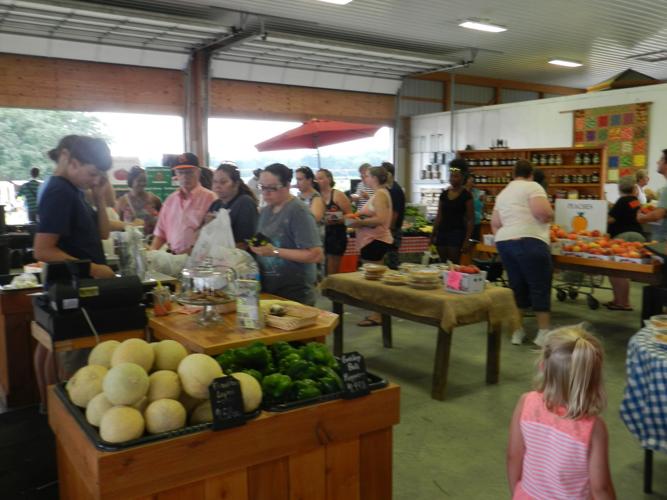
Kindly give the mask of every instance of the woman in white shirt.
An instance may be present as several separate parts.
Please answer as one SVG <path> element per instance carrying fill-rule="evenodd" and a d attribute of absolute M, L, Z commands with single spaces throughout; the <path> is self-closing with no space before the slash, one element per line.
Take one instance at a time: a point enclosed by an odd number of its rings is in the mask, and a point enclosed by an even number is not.
<path fill-rule="evenodd" d="M 531 308 L 535 313 L 539 330 L 534 342 L 538 345 L 542 345 L 550 326 L 550 307 L 552 272 L 552 261 L 550 249 L 549 224 L 553 219 L 553 210 L 544 189 L 532 179 L 533 168 L 529 161 L 521 160 L 515 164 L 514 179 L 497 196 L 492 218 L 492 229 L 499 254 L 508 275 L 510 287 L 514 293 L 516 304 L 522 311 Z M 512 344 L 520 345 L 525 337 L 525 332 L 522 327 L 512 334 Z"/>

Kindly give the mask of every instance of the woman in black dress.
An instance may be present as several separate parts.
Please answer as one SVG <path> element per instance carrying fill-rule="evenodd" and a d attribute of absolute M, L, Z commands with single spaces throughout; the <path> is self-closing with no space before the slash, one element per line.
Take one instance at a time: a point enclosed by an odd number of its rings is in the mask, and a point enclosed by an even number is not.
<path fill-rule="evenodd" d="M 434 224 L 432 240 L 435 244 L 441 261 L 445 262 L 449 260 L 458 264 L 462 253 L 467 253 L 470 249 L 470 239 L 474 225 L 474 211 L 472 195 L 463 187 L 468 168 L 467 163 L 462 159 L 455 159 L 450 162 L 449 169 L 449 179 L 450 187 L 442 192 L 440 196 L 437 215 Z"/>

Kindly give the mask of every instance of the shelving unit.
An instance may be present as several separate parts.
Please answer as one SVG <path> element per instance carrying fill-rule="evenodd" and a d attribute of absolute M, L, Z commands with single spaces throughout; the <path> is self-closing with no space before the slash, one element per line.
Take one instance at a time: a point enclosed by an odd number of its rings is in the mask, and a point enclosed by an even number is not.
<path fill-rule="evenodd" d="M 529 160 L 536 169 L 544 170 L 547 186 L 547 192 L 551 201 L 557 198 L 604 199 L 604 185 L 606 177 L 606 149 L 601 148 L 554 148 L 469 150 L 458 151 L 457 155 L 470 163 L 470 173 L 475 176 L 477 188 L 486 192 L 485 215 L 489 219 L 497 195 L 507 184 L 512 177 L 514 164 L 518 160 Z M 492 178 L 492 182 L 485 181 Z"/>

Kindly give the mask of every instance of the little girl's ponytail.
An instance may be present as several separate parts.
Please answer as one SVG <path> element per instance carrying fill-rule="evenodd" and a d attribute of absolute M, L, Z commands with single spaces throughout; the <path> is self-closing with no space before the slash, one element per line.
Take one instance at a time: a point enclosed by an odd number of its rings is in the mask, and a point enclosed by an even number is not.
<path fill-rule="evenodd" d="M 606 396 L 602 379 L 603 348 L 599 340 L 581 326 L 575 325 L 554 330 L 547 335 L 540 359 L 542 370 L 537 382 L 537 390 L 542 393 L 548 410 L 554 411 L 561 406 L 566 408 L 565 417 L 575 419 L 599 414 L 606 405 Z"/>

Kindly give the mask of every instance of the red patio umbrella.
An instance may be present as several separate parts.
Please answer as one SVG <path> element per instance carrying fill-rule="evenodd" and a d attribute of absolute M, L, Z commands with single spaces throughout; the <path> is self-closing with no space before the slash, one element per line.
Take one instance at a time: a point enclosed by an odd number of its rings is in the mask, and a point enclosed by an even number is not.
<path fill-rule="evenodd" d="M 340 143 L 362 138 L 372 137 L 379 129 L 380 125 L 373 125 L 314 119 L 312 119 L 295 128 L 264 141 L 255 146 L 258 151 L 268 151 L 298 149 L 317 149 L 318 159 L 318 168 L 320 165 L 319 147 Z"/>

